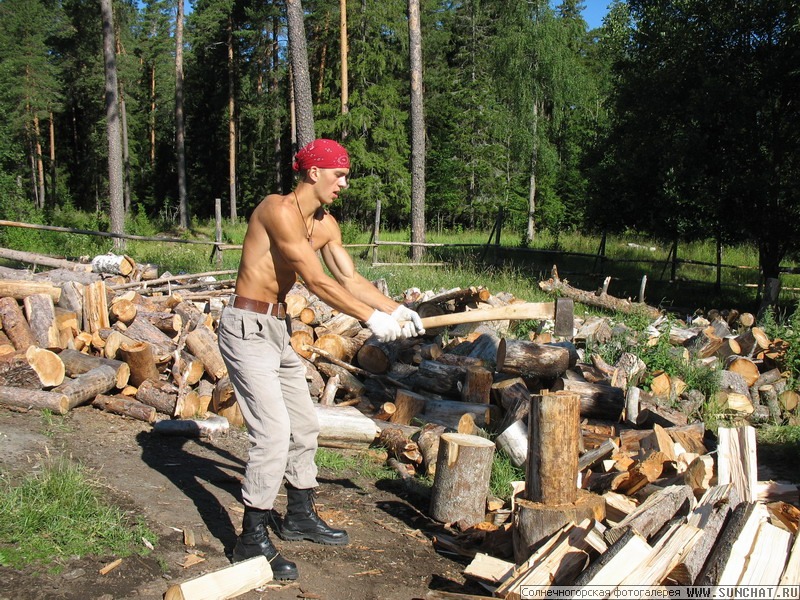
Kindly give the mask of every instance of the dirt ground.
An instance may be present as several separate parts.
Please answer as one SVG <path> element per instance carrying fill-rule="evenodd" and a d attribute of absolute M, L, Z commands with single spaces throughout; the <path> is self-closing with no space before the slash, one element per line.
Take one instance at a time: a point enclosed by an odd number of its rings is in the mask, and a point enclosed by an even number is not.
<path fill-rule="evenodd" d="M 68 456 L 89 468 L 116 504 L 142 517 L 159 537 L 154 550 L 147 557 L 130 556 L 105 576 L 98 571 L 117 556 L 75 557 L 56 570 L 41 567 L 22 570 L 0 568 L 0 600 L 43 599 L 161 599 L 169 586 L 230 565 L 229 559 L 241 522 L 240 483 L 249 446 L 244 432 L 236 429 L 211 440 L 166 437 L 153 433 L 148 424 L 105 413 L 90 407 L 79 407 L 66 416 L 47 421 L 38 411 L 23 413 L 0 409 L 0 470 L 16 472 L 35 469 L 47 454 Z M 300 580 L 286 585 L 274 585 L 239 596 L 246 600 L 304 598 L 323 600 L 418 599 L 433 589 L 479 594 L 483 591 L 473 583 L 466 582 L 461 573 L 468 560 L 435 552 L 431 538 L 440 527 L 425 516 L 425 498 L 408 491 L 399 480 L 372 481 L 354 472 L 321 472 L 318 505 L 321 514 L 334 526 L 347 528 L 352 543 L 345 547 L 320 546 L 309 542 L 284 542 L 271 535 L 282 554 L 299 565 Z M 189 551 L 199 552 L 205 561 L 183 568 Z M 194 532 L 196 548 L 185 547 L 183 530 Z M 282 513 L 285 507 L 285 495 L 281 494 L 276 508 Z"/>

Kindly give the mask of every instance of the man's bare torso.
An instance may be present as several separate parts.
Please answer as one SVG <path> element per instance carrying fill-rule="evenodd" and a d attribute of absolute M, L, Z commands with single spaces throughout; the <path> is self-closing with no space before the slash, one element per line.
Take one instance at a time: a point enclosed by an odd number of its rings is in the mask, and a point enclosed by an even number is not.
<path fill-rule="evenodd" d="M 290 225 L 297 229 L 298 234 L 302 234 L 304 225 L 298 213 L 294 215 L 294 200 L 292 194 L 284 196 L 275 194 L 266 197 L 256 208 L 250 218 L 244 241 L 242 255 L 237 277 L 236 294 L 265 302 L 283 302 L 288 292 L 297 279 L 297 274 L 284 257 L 279 248 L 284 231 L 287 226 L 286 217 L 291 221 Z M 327 213 L 320 209 L 315 216 L 312 239 L 314 251 L 318 250 L 328 243 L 330 237 L 325 222 Z M 292 243 L 308 243 L 305 234 Z"/>

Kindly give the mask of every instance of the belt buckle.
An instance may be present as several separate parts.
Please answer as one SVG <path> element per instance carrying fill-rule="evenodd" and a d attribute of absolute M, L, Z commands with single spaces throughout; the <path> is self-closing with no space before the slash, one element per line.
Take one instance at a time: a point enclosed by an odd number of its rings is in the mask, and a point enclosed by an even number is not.
<path fill-rule="evenodd" d="M 283 303 L 278 302 L 275 306 L 277 307 L 277 314 L 275 314 L 276 318 L 283 319 L 286 317 L 285 304 Z"/>

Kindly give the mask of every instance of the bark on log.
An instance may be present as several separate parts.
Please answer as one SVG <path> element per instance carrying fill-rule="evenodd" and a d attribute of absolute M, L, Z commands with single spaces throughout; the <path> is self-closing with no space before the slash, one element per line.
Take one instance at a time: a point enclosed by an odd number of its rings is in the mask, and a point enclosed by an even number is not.
<path fill-rule="evenodd" d="M 217 342 L 216 337 L 211 330 L 203 326 L 199 326 L 186 335 L 186 346 L 192 354 L 198 358 L 203 364 L 209 376 L 216 381 L 223 377 L 227 374 L 227 369 L 221 355 Z M 234 425 L 233 420 L 230 424 Z"/>
<path fill-rule="evenodd" d="M 417 443 L 408 438 L 404 432 L 398 427 L 389 426 L 382 429 L 378 437 L 378 443 L 386 448 L 390 456 L 404 463 L 410 463 L 416 465 L 420 464 L 424 460 Z"/>
<path fill-rule="evenodd" d="M 360 334 L 365 329 L 357 319 L 345 313 L 340 313 L 320 323 L 319 327 L 324 329 L 324 331 L 320 331 L 318 335 L 330 334 L 339 335 L 343 337 L 353 337 Z M 367 337 L 371 336 L 371 331 L 367 330 Z"/>
<path fill-rule="evenodd" d="M 502 431 L 495 439 L 495 445 L 507 455 L 514 466 L 521 467 L 526 464 L 528 455 L 529 444 L 528 433 L 528 427 L 525 421 L 520 419 Z"/>
<path fill-rule="evenodd" d="M 191 301 L 185 300 L 173 307 L 173 312 L 181 317 L 183 330 L 188 332 L 194 330 L 197 325 L 204 322 L 207 316 Z"/>
<path fill-rule="evenodd" d="M 161 331 L 168 335 L 169 337 L 173 337 L 182 331 L 183 323 L 182 317 L 176 313 L 165 311 L 156 311 L 138 310 L 136 314 L 136 319 L 144 319 Z"/>
<path fill-rule="evenodd" d="M 9 297 L 19 301 L 30 295 L 37 294 L 46 294 L 50 296 L 54 302 L 58 302 L 62 292 L 61 288 L 49 282 L 27 281 L 19 281 L 4 279 L 0 281 L 0 297 Z"/>
<path fill-rule="evenodd" d="M 315 364 L 320 373 L 326 377 L 329 378 L 335 375 L 339 376 L 341 388 L 345 391 L 345 396 L 360 396 L 364 394 L 366 389 L 363 383 L 352 373 L 346 369 L 323 359 L 317 361 Z"/>
<path fill-rule="evenodd" d="M 569 351 L 565 348 L 552 345 L 542 345 L 524 340 L 511 340 L 503 337 L 499 344 L 497 354 L 497 370 L 504 373 L 545 378 L 553 378 L 561 376 L 569 367 Z"/>
<path fill-rule="evenodd" d="M 413 377 L 413 384 L 415 388 L 430 391 L 436 393 L 450 395 L 458 395 L 462 385 L 466 376 L 466 370 L 465 368 L 443 364 L 437 361 L 422 361 L 416 373 Z"/>
<path fill-rule="evenodd" d="M 120 347 L 118 353 L 120 357 L 129 367 L 129 381 L 131 385 L 139 387 L 146 380 L 158 380 L 160 376 L 153 353 L 151 344 L 145 342 L 137 341 L 132 344 L 123 343 Z"/>
<path fill-rule="evenodd" d="M 64 394 L 53 391 L 31 390 L 24 390 L 17 387 L 0 386 L 0 404 L 6 406 L 27 409 L 49 410 L 54 413 L 62 415 L 67 413 L 70 408 L 70 402 L 68 397 Z"/>
<path fill-rule="evenodd" d="M 128 384 L 130 377 L 130 368 L 128 363 L 118 360 L 95 356 L 83 353 L 73 349 L 65 349 L 57 354 L 64 366 L 66 375 L 72 378 L 76 377 L 91 370 L 92 369 L 102 365 L 109 365 L 116 369 L 116 378 L 115 387 L 119 389 L 123 388 Z"/>
<path fill-rule="evenodd" d="M 94 272 L 104 274 L 121 275 L 126 277 L 134 271 L 136 263 L 133 259 L 127 256 L 109 253 L 104 255 L 98 255 L 93 258 L 91 262 L 91 267 Z"/>
<path fill-rule="evenodd" d="M 422 464 L 424 473 L 428 476 L 434 476 L 436 471 L 436 464 L 441 436 L 447 429 L 443 426 L 431 423 L 428 423 L 423 426 L 418 435 L 416 441 L 423 458 Z"/>
<path fill-rule="evenodd" d="M 175 343 L 171 338 L 148 321 L 136 319 L 122 332 L 128 337 L 138 341 L 145 342 L 151 345 L 155 356 L 158 362 L 166 362 L 170 360 L 175 349 Z M 121 324 L 117 323 L 115 328 L 119 328 Z"/>
<path fill-rule="evenodd" d="M 156 408 L 121 395 L 111 396 L 103 394 L 98 394 L 92 402 L 92 406 L 101 410 L 128 417 L 150 423 L 154 422 L 156 417 Z"/>
<path fill-rule="evenodd" d="M 463 530 L 484 520 L 485 510 L 495 446 L 492 442 L 482 437 L 453 433 L 446 433 L 441 436 L 435 476 L 431 495 L 430 514 L 433 519 L 446 523 L 459 523 Z"/>
<path fill-rule="evenodd" d="M 51 391 L 65 394 L 69 399 L 69 410 L 90 401 L 98 394 L 106 394 L 115 387 L 117 379 L 117 373 L 114 367 L 105 364 L 94 368 L 55 388 Z"/>
<path fill-rule="evenodd" d="M 38 345 L 43 348 L 54 349 L 61 349 L 59 330 L 55 312 L 55 308 L 52 297 L 46 294 L 33 294 L 25 298 L 23 302 L 25 311 L 25 315 Z"/>
<path fill-rule="evenodd" d="M 61 384 L 64 378 L 65 372 L 63 363 L 58 356 L 51 351 L 31 345 L 26 351 L 19 351 L 0 356 L 0 385 L 14 387 L 37 389 L 56 386 Z"/>
<path fill-rule="evenodd" d="M 321 447 L 338 448 L 364 448 L 373 443 L 379 432 L 379 428 L 372 419 L 365 416 L 355 407 L 347 406 L 339 406 L 327 407 L 315 403 L 315 408 L 320 425 L 320 431 L 318 442 Z"/>
<path fill-rule="evenodd" d="M 0 298 L 0 320 L 3 329 L 16 350 L 21 351 L 25 351 L 29 347 L 37 344 L 36 338 L 17 301 L 12 297 L 7 296 Z"/>
<path fill-rule="evenodd" d="M 553 278 L 539 283 L 540 289 L 549 293 L 556 293 L 586 305 L 593 306 L 616 312 L 627 314 L 633 314 L 642 313 L 652 319 L 657 318 L 662 313 L 657 309 L 642 303 L 635 303 L 628 300 L 621 299 L 602 293 L 598 295 L 593 292 L 584 291 L 573 287 L 559 279 L 554 269 Z"/>
<path fill-rule="evenodd" d="M 335 333 L 331 333 L 325 334 L 317 338 L 313 345 L 317 348 L 321 349 L 337 359 L 346 362 L 351 362 L 367 340 L 373 334 L 367 329 L 363 329 L 354 336 L 350 337 Z"/>
<path fill-rule="evenodd" d="M 459 401 L 427 399 L 421 416 L 422 420 L 437 423 L 457 431 L 459 421 L 464 414 L 468 413 L 472 415 L 475 423 L 478 427 L 487 428 L 492 425 L 495 419 L 493 406 L 483 404 L 467 403 Z"/>
<path fill-rule="evenodd" d="M 178 390 L 175 386 L 168 382 L 147 379 L 141 382 L 136 393 L 135 398 L 146 405 L 154 407 L 157 411 L 172 417 L 175 411 L 178 394 Z"/>
<path fill-rule="evenodd" d="M 715 585 L 719 580 L 724 570 L 734 544 L 739 537 L 745 525 L 749 520 L 757 504 L 749 502 L 740 502 L 733 510 L 727 522 L 718 538 L 701 571 L 695 580 L 695 585 Z"/>
<path fill-rule="evenodd" d="M 408 425 L 419 414 L 424 410 L 427 399 L 425 396 L 407 390 L 397 389 L 394 401 L 396 409 L 389 419 L 393 423 L 403 424 Z"/>
<path fill-rule="evenodd" d="M 567 392 L 532 396 L 530 410 L 528 417 L 530 434 L 526 474 L 526 498 L 534 502 L 549 505 L 558 505 L 574 503 L 577 496 L 577 471 L 580 432 L 579 423 L 579 409 L 581 400 L 579 394 Z"/>
<path fill-rule="evenodd" d="M 618 421 L 625 406 L 625 392 L 620 388 L 607 385 L 582 382 L 569 380 L 562 377 L 556 380 L 550 390 L 557 391 L 562 390 L 577 393 L 580 397 L 580 413 L 581 417 L 610 421 Z"/>
<path fill-rule="evenodd" d="M 468 367 L 466 370 L 464 384 L 461 391 L 461 399 L 466 402 L 488 404 L 490 401 L 490 397 L 493 380 L 493 372 L 488 369 L 481 367 Z"/>

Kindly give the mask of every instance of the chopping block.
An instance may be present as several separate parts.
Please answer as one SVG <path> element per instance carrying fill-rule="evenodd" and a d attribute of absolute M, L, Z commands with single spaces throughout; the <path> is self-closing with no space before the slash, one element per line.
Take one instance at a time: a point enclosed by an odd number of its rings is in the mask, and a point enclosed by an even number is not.
<path fill-rule="evenodd" d="M 530 303 L 518 303 L 505 306 L 471 310 L 421 318 L 424 329 L 431 329 L 476 322 L 506 320 L 554 320 L 554 335 L 568 338 L 572 338 L 574 331 L 574 303 L 572 299 L 566 298 L 559 298 L 554 302 Z"/>

